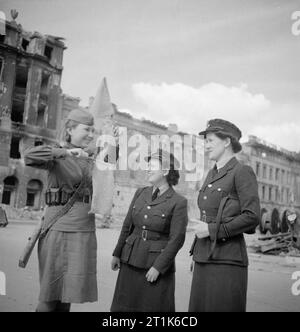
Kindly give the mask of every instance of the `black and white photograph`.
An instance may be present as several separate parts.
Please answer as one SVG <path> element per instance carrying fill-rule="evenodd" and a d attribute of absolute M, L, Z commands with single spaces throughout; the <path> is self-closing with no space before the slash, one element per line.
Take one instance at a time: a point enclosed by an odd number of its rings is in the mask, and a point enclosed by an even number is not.
<path fill-rule="evenodd" d="M 132 330 L 138 327 L 200 327 L 199 313 L 211 312 L 300 312 L 300 0 L 85 0 L 0 0 L 0 312 L 91 312 L 105 315 L 99 324 L 103 327 L 124 327 Z M 147 322 L 137 318 L 136 313 L 147 313 Z"/>

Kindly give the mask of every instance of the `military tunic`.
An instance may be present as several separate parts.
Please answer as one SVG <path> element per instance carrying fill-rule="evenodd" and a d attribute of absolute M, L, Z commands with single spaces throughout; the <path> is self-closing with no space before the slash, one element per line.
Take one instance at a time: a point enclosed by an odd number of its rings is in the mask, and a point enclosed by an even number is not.
<path fill-rule="evenodd" d="M 97 244 L 95 232 L 95 216 L 89 213 L 91 205 L 90 199 L 89 203 L 82 201 L 76 201 L 68 213 L 61 217 L 54 225 L 44 238 L 40 239 L 38 245 L 39 270 L 40 274 L 40 294 L 39 298 L 40 302 L 60 301 L 66 303 L 80 303 L 97 301 L 96 259 L 97 251 Z M 30 148 L 25 151 L 25 161 L 26 165 L 48 170 L 48 181 L 47 188 L 59 188 L 70 193 L 74 192 L 76 187 L 83 179 L 84 185 L 78 196 L 92 195 L 92 170 L 93 164 L 91 160 L 67 156 L 67 149 L 76 148 L 73 144 L 68 144 L 64 147 L 40 146 Z M 63 206 L 47 206 L 44 215 L 44 228 L 52 217 Z"/>
<path fill-rule="evenodd" d="M 192 247 L 191 253 L 195 262 L 189 307 L 189 311 L 199 312 L 204 311 L 246 311 L 247 282 L 248 274 L 247 270 L 248 260 L 246 246 L 243 233 L 250 232 L 259 224 L 260 216 L 260 207 L 257 182 L 256 177 L 251 167 L 241 165 L 234 156 L 214 177 L 212 169 L 209 173 L 199 193 L 198 204 L 201 215 L 201 220 L 207 222 L 210 236 L 202 239 L 196 238 Z M 223 197 L 230 197 L 224 208 L 221 220 L 222 222 L 219 230 L 217 233 L 216 217 Z M 216 246 L 212 253 L 212 245 L 215 241 Z"/>
<path fill-rule="evenodd" d="M 175 288 L 175 258 L 178 252 L 184 243 L 187 223 L 188 222 L 187 209 L 187 200 L 175 192 L 173 188 L 171 187 L 159 197 L 152 201 L 151 199 L 153 187 L 137 189 L 124 222 L 118 242 L 112 255 L 121 259 L 121 265 L 115 290 L 111 311 L 151 312 L 156 311 L 167 312 L 171 312 L 175 311 L 175 302 L 174 298 Z M 152 267 L 160 272 L 158 279 L 152 283 L 148 282 L 146 278 L 147 271 Z"/>

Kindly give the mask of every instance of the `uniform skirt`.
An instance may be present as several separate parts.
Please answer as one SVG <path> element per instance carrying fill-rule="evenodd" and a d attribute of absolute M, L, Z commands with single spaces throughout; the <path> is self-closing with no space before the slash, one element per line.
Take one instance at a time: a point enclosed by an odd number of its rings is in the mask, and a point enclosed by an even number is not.
<path fill-rule="evenodd" d="M 194 269 L 189 306 L 189 312 L 245 312 L 246 310 L 247 289 L 248 273 L 248 268 L 234 265 L 216 264 L 204 264 L 195 262 Z"/>
<path fill-rule="evenodd" d="M 96 275 L 97 267 L 97 242 L 95 232 L 65 232 L 50 230 L 45 238 L 40 239 L 38 247 L 39 268 L 40 280 L 40 294 L 39 299 L 42 302 L 59 301 L 66 303 L 76 303 L 93 302 L 97 301 L 98 296 Z"/>
<path fill-rule="evenodd" d="M 168 272 L 163 275 L 159 275 L 157 281 L 153 283 L 147 282 L 146 275 L 148 270 L 137 268 L 127 264 L 121 264 L 111 308 L 111 312 L 175 312 L 175 272 Z"/>

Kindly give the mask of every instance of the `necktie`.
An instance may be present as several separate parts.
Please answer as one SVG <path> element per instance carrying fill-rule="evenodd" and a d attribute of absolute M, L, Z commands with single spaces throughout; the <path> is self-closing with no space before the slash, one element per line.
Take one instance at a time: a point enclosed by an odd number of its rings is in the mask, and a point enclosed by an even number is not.
<path fill-rule="evenodd" d="M 152 201 L 156 199 L 158 195 L 160 190 L 157 188 L 152 195 Z"/>
<path fill-rule="evenodd" d="M 212 170 L 212 177 L 215 177 L 218 173 L 218 169 L 216 163 L 214 167 Z"/>

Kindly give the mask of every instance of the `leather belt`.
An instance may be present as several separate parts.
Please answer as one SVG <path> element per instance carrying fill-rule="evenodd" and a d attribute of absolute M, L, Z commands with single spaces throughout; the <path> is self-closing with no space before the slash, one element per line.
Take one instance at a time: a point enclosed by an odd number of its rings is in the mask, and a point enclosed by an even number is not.
<path fill-rule="evenodd" d="M 87 204 L 89 204 L 91 201 L 91 197 L 88 195 L 84 195 L 82 196 L 83 195 L 76 197 L 74 201 L 75 202 L 81 202 Z M 64 202 L 62 202 L 56 203 L 57 202 L 51 203 L 46 203 L 47 206 L 62 206 L 66 205 L 68 201 Z"/>
<path fill-rule="evenodd" d="M 168 240 L 168 236 L 165 234 L 149 230 L 145 229 L 135 228 L 132 234 L 137 236 L 141 238 L 145 241 L 150 240 Z"/>
<path fill-rule="evenodd" d="M 209 216 L 205 214 L 206 215 L 202 215 L 200 219 L 202 221 L 207 223 L 208 224 L 212 223 L 216 221 L 216 216 Z"/>

